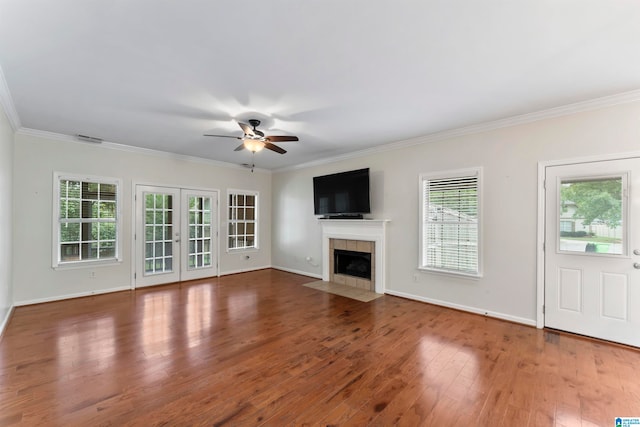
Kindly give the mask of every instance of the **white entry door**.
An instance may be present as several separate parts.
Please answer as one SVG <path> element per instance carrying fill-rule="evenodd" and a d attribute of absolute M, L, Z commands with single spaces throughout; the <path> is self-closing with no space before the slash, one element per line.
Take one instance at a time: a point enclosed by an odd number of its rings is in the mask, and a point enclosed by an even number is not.
<path fill-rule="evenodd" d="M 213 276 L 217 275 L 217 192 L 163 187 L 137 185 L 136 190 L 136 229 L 135 234 L 136 260 L 135 287 L 141 287 Z"/>
<path fill-rule="evenodd" d="M 545 326 L 584 335 L 640 347 L 640 159 L 626 159 L 547 167 L 545 177 L 546 194 L 545 267 Z"/>

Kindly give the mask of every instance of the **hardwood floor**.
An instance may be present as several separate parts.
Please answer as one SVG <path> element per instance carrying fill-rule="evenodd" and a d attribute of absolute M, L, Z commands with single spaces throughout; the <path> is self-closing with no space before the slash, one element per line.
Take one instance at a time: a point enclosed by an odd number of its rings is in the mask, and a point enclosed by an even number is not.
<path fill-rule="evenodd" d="M 286 425 L 423 426 L 613 426 L 615 416 L 640 416 L 640 351 L 573 337 L 390 296 L 364 303 L 301 286 L 314 279 L 274 270 L 263 270 L 224 277 L 17 308 L 0 343 L 0 425 L 112 426 L 135 425 L 282 426 Z"/>

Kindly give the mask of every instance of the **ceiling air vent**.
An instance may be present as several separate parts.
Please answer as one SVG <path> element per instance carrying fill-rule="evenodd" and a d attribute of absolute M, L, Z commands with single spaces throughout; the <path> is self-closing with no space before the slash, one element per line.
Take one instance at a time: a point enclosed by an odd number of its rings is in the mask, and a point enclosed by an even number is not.
<path fill-rule="evenodd" d="M 95 137 L 79 134 L 76 135 L 77 139 L 78 139 L 85 142 L 96 143 L 102 143 L 103 141 L 103 139 L 96 137 Z"/>

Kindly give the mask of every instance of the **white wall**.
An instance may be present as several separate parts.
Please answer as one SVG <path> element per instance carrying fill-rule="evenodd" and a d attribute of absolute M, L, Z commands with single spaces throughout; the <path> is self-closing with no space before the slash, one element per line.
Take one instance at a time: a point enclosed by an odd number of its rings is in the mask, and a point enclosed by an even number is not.
<path fill-rule="evenodd" d="M 14 132 L 10 125 L 4 110 L 0 105 L 0 334 L 4 328 L 13 304 L 12 287 L 12 245 L 13 241 L 12 224 L 12 214 L 13 210 L 12 189 L 14 138 Z"/>
<path fill-rule="evenodd" d="M 263 171 L 252 172 L 242 167 L 229 167 L 214 163 L 174 157 L 165 154 L 109 148 L 103 145 L 53 139 L 19 131 L 15 136 L 14 189 L 15 216 L 14 221 L 14 300 L 16 305 L 128 288 L 132 285 L 132 192 L 134 184 L 149 184 L 182 187 L 218 189 L 220 194 L 220 274 L 236 272 L 271 266 L 271 173 Z M 123 182 L 123 218 L 124 240 L 122 244 L 124 262 L 119 264 L 101 267 L 54 270 L 51 266 L 52 240 L 53 171 L 121 178 Z M 227 253 L 225 249 L 227 193 L 228 188 L 260 191 L 259 251 Z M 89 278 L 89 271 L 95 272 L 95 278 Z"/>
<path fill-rule="evenodd" d="M 529 324 L 536 324 L 536 242 L 537 208 L 537 165 L 539 161 L 564 159 L 611 153 L 636 152 L 640 149 L 640 103 L 636 102 L 463 136 L 401 148 L 299 170 L 279 172 L 273 175 L 273 266 L 314 275 L 321 275 L 321 229 L 313 213 L 312 176 L 365 167 L 370 167 L 372 176 L 372 218 L 389 219 L 387 243 L 387 289 L 389 293 L 466 309 Z M 418 271 L 418 177 L 419 173 L 475 167 L 484 167 L 483 258 L 484 277 L 476 280 Z M 313 258 L 311 262 L 305 261 L 308 256 Z"/>

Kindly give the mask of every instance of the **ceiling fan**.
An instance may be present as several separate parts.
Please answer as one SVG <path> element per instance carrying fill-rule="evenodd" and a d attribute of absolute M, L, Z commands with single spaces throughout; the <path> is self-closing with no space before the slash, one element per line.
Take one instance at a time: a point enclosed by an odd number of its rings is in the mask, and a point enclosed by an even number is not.
<path fill-rule="evenodd" d="M 272 143 L 275 142 L 297 141 L 299 140 L 297 136 L 267 136 L 261 131 L 257 129 L 261 122 L 256 119 L 250 119 L 248 124 L 238 122 L 238 124 L 244 133 L 243 137 L 224 135 L 205 134 L 204 136 L 222 137 L 238 139 L 244 142 L 233 151 L 239 151 L 243 149 L 247 149 L 253 153 L 260 151 L 265 148 L 283 155 L 287 151 Z"/>

